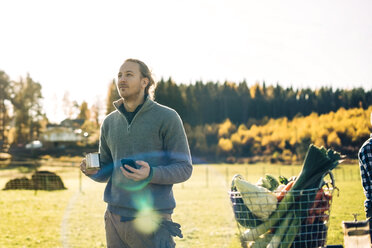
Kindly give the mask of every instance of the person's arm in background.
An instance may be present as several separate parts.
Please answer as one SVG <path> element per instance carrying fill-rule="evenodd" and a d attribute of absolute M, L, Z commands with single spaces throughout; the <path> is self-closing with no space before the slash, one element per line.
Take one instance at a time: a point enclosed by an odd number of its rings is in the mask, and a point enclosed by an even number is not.
<path fill-rule="evenodd" d="M 372 217 L 372 143 L 370 142 L 364 145 L 360 150 L 358 155 L 360 168 L 361 173 L 362 185 L 364 189 L 364 193 L 366 197 L 364 204 L 367 217 Z"/>
<path fill-rule="evenodd" d="M 192 166 L 191 156 L 187 139 L 186 135 L 181 119 L 178 114 L 174 112 L 167 121 L 166 125 L 164 126 L 163 130 L 161 130 L 163 138 L 165 152 L 168 158 L 168 165 L 161 165 L 151 168 L 153 169 L 152 176 L 150 183 L 159 184 L 171 184 L 180 183 L 185 181 L 190 178 L 193 169 Z"/>

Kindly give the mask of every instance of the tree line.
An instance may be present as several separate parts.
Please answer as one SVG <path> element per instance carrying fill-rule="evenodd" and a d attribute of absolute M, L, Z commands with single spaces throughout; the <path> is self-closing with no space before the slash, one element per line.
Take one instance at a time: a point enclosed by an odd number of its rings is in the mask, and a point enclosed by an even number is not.
<path fill-rule="evenodd" d="M 244 130 L 255 130 L 259 127 L 269 129 L 269 125 L 273 125 L 273 120 L 286 120 L 287 124 L 302 117 L 310 116 L 314 113 L 320 116 L 340 110 L 358 109 L 365 110 L 372 105 L 372 90 L 366 91 L 362 88 L 344 89 L 334 89 L 330 87 L 323 87 L 313 90 L 309 88 L 295 89 L 293 87 L 283 88 L 279 84 L 266 86 L 265 82 L 257 82 L 250 86 L 244 81 L 238 83 L 226 82 L 206 82 L 198 81 L 192 84 L 178 84 L 170 78 L 166 80 L 162 78 L 158 83 L 155 93 L 155 101 L 175 109 L 180 115 L 184 122 L 191 149 L 194 155 L 217 158 L 224 157 L 252 157 L 256 154 L 290 154 L 299 159 L 302 155 L 300 146 L 309 140 L 297 134 L 298 141 L 294 142 L 280 142 L 281 146 L 273 146 L 268 137 L 275 137 L 275 133 L 269 135 L 261 142 L 249 142 L 256 139 L 244 139 L 240 137 Z M 41 84 L 35 81 L 28 75 L 18 81 L 11 81 L 4 71 L 0 71 L 0 146 L 5 143 L 25 143 L 38 138 L 49 122 L 43 110 L 41 88 Z M 84 101 L 79 105 L 75 100 L 72 104 L 76 111 L 65 111 L 66 118 L 77 118 L 85 120 L 83 128 L 91 134 L 89 141 L 92 145 L 97 144 L 99 133 L 99 110 L 104 104 L 96 103 L 90 106 Z M 110 113 L 113 109 L 112 102 L 119 98 L 115 78 L 109 85 L 106 100 L 106 113 Z M 358 146 L 357 142 L 345 139 L 345 135 L 340 132 L 336 132 L 337 136 L 341 141 L 337 143 L 342 150 L 348 152 Z M 66 95 L 63 100 L 65 106 L 69 106 L 69 99 Z M 312 141 L 319 140 L 314 133 L 310 136 Z M 327 146 L 332 143 L 324 142 Z M 324 132 L 318 134 L 325 136 Z M 326 129 L 331 133 L 332 129 Z M 333 138 L 337 139 L 333 133 Z M 276 155 L 279 160 L 280 156 Z"/>
<path fill-rule="evenodd" d="M 291 119 L 299 115 L 306 116 L 314 112 L 320 114 L 328 113 L 332 111 L 336 111 L 341 107 L 347 109 L 360 107 L 365 109 L 372 104 L 372 91 L 366 91 L 362 88 L 354 88 L 350 90 L 342 89 L 334 89 L 331 87 L 322 87 L 319 89 L 313 90 L 309 88 L 302 89 L 284 88 L 278 84 L 274 86 L 266 86 L 264 81 L 262 84 L 256 83 L 249 87 L 247 83 L 244 81 L 237 84 L 229 82 L 219 83 L 210 82 L 204 83 L 200 81 L 188 85 L 182 84 L 177 84 L 171 79 L 166 80 L 162 79 L 159 82 L 155 92 L 155 97 L 156 101 L 173 108 L 179 113 L 184 122 L 192 126 L 204 124 L 220 123 L 229 118 L 235 124 L 240 124 L 268 118 L 274 118 L 285 117 Z"/>

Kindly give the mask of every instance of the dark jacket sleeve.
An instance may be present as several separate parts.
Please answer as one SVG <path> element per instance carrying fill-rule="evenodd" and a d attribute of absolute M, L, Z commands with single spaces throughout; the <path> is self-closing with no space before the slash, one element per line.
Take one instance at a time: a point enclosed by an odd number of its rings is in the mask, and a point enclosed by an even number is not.
<path fill-rule="evenodd" d="M 372 140 L 370 139 L 363 144 L 358 154 L 360 170 L 362 182 L 362 184 L 366 198 L 365 203 L 364 201 L 365 210 L 367 214 L 367 217 L 372 217 L 372 163 Z"/>

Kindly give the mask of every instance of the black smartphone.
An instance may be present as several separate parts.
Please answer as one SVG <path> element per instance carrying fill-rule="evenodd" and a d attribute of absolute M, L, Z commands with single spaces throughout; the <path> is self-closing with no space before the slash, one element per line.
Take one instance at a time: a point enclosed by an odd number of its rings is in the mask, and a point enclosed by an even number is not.
<path fill-rule="evenodd" d="M 122 166 L 127 172 L 132 173 L 133 173 L 133 172 L 129 170 L 124 166 L 125 164 L 131 166 L 131 167 L 136 169 L 140 168 L 138 166 L 133 159 L 122 159 L 121 162 Z"/>

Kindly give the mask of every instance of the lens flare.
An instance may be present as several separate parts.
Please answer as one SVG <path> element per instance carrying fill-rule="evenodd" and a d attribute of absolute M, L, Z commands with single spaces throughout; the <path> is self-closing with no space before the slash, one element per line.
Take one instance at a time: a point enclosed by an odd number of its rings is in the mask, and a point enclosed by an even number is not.
<path fill-rule="evenodd" d="M 150 234 L 156 231 L 161 221 L 161 217 L 159 213 L 153 209 L 153 198 L 150 192 L 146 190 L 133 194 L 132 199 L 135 205 L 136 209 L 138 209 L 134 223 L 135 228 L 140 232 L 146 234 Z"/>
<path fill-rule="evenodd" d="M 158 228 L 161 222 L 161 216 L 155 211 L 151 208 L 149 207 L 139 210 L 139 211 L 134 221 L 134 226 L 137 230 L 137 231 L 141 232 L 145 234 L 150 234 L 156 231 Z"/>

